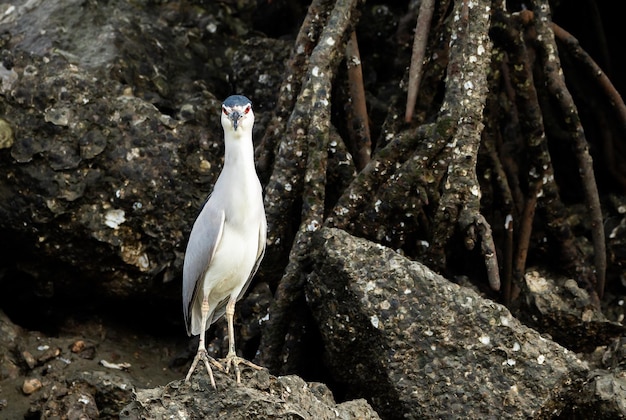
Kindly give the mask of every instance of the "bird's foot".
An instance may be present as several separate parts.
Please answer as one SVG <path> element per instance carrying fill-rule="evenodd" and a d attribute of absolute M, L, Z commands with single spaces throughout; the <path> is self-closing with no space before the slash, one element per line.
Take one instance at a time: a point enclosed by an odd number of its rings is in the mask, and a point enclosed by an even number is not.
<path fill-rule="evenodd" d="M 262 371 L 263 367 L 257 365 L 243 358 L 239 357 L 235 353 L 230 353 L 221 361 L 225 364 L 226 373 L 229 373 L 231 366 L 235 373 L 237 382 L 239 385 L 241 382 L 241 373 L 239 368 L 239 364 L 243 364 L 253 369 Z"/>
<path fill-rule="evenodd" d="M 211 367 L 210 368 L 210 363 L 214 364 L 220 370 L 224 371 L 224 367 L 207 353 L 206 349 L 199 349 L 194 359 L 186 377 L 185 382 L 189 382 L 192 375 L 199 361 L 202 360 L 204 363 L 212 385 L 215 390 L 216 386 Z"/>

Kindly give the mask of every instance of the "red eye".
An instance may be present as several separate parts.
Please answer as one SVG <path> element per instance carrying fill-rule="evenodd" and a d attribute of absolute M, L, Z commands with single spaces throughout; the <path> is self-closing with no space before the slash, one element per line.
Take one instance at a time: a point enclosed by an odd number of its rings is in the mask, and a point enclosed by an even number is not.
<path fill-rule="evenodd" d="M 252 108 L 248 105 L 245 110 L 244 113 L 247 114 L 248 114 L 251 109 Z"/>
<path fill-rule="evenodd" d="M 229 115 L 229 114 L 228 110 L 224 107 L 222 108 L 224 115 Z"/>

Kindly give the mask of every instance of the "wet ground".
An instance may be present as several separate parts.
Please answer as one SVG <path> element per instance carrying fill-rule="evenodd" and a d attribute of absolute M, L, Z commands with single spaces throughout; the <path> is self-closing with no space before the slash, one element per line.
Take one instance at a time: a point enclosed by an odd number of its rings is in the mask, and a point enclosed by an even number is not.
<path fill-rule="evenodd" d="M 67 383 L 69 378 L 77 378 L 85 372 L 100 372 L 112 374 L 137 388 L 150 388 L 166 384 L 185 376 L 187 350 L 189 341 L 183 329 L 177 336 L 170 331 L 158 337 L 146 333 L 137 328 L 115 321 L 92 318 L 78 321 L 69 318 L 60 326 L 55 336 L 24 330 L 17 335 L 17 349 L 9 356 L 18 363 L 20 371 L 13 373 L 12 378 L 1 380 L 0 388 L 0 419 L 18 419 L 26 417 L 39 418 L 38 410 L 54 396 L 53 389 Z M 106 407 L 100 418 L 111 418 L 111 407 Z M 31 386 L 32 393 L 27 396 L 23 389 Z M 2 378 L 11 372 L 3 372 Z"/>

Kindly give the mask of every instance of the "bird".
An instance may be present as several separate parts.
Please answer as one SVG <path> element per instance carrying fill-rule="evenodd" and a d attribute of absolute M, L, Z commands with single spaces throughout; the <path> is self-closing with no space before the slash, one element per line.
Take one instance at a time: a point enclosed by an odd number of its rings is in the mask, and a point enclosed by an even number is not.
<path fill-rule="evenodd" d="M 239 364 L 243 363 L 258 370 L 263 368 L 237 356 L 235 351 L 234 318 L 235 304 L 245 293 L 260 264 L 265 252 L 267 227 L 262 188 L 255 167 L 252 134 L 254 122 L 254 114 L 251 101 L 243 95 L 232 95 L 225 99 L 221 108 L 221 122 L 224 133 L 225 154 L 223 167 L 210 195 L 202 207 L 192 227 L 184 257 L 182 294 L 184 318 L 188 336 L 200 335 L 198 349 L 185 380 L 187 384 L 201 359 L 204 363 L 214 390 L 216 386 L 210 364 L 228 373 L 231 367 L 236 374 L 237 384 L 241 383 Z M 205 344 L 205 331 L 225 314 L 228 325 L 229 350 L 224 360 L 225 367 L 207 354 Z"/>

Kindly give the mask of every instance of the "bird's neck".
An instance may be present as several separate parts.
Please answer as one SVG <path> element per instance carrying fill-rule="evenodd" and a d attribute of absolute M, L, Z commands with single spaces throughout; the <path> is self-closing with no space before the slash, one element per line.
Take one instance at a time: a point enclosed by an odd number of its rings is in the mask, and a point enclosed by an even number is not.
<path fill-rule="evenodd" d="M 225 149 L 224 166 L 233 168 L 237 171 L 255 171 L 254 160 L 254 151 L 251 133 L 245 133 L 236 137 L 233 133 L 225 142 Z"/>

